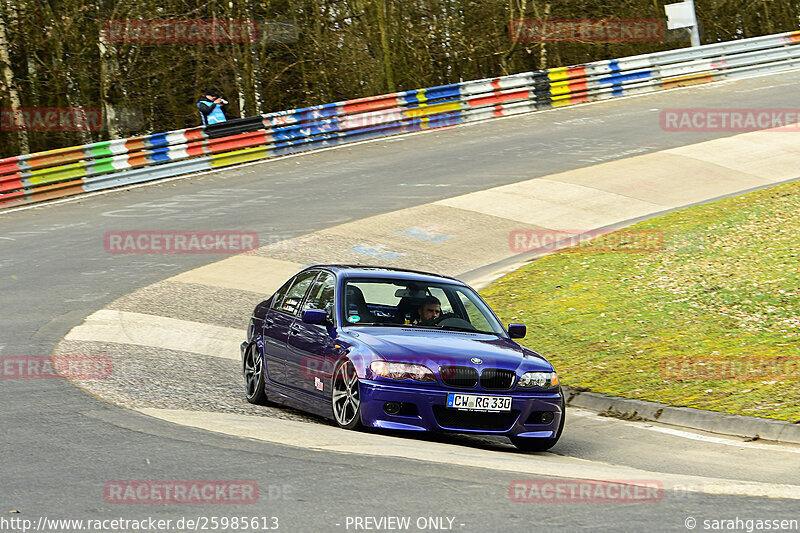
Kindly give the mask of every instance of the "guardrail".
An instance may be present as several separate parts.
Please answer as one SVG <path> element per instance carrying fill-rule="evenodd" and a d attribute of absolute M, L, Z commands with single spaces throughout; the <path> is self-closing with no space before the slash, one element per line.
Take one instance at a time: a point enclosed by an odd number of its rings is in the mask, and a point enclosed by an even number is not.
<path fill-rule="evenodd" d="M 745 76 L 800 68 L 800 31 L 754 38 L 531 72 L 345 101 L 233 120 L 213 125 L 18 156 L 0 160 L 0 208 L 14 206 L 170 177 L 335 145 L 551 108 Z"/>

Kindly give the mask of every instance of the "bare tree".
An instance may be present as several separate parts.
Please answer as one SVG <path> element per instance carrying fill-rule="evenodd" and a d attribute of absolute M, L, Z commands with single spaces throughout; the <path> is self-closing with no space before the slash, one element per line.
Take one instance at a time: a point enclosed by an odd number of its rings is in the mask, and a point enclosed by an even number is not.
<path fill-rule="evenodd" d="M 10 45 L 7 37 L 6 24 L 6 10 L 9 6 L 4 1 L 0 6 L 0 66 L 3 74 L 0 83 L 0 94 L 7 93 L 10 101 L 10 111 L 12 121 L 17 124 L 22 124 L 22 119 L 20 110 L 22 106 L 10 58 Z M 24 154 L 30 151 L 27 132 L 24 126 L 17 128 L 17 140 L 20 152 Z"/>

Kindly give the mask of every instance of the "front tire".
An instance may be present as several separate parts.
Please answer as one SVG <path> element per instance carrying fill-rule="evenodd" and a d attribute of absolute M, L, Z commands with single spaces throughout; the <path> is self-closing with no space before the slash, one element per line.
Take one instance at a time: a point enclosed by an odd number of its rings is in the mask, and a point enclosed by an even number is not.
<path fill-rule="evenodd" d="M 361 410 L 359 382 L 355 367 L 351 361 L 345 360 L 337 365 L 334 371 L 332 386 L 332 407 L 335 420 L 341 428 L 352 430 L 361 427 Z"/>
<path fill-rule="evenodd" d="M 543 452 L 548 450 L 554 446 L 559 440 L 564 428 L 566 415 L 566 405 L 564 396 L 561 390 L 561 417 L 558 428 L 554 437 L 542 439 L 538 438 L 510 437 L 511 443 L 521 451 L 530 452 Z"/>
<path fill-rule="evenodd" d="M 247 349 L 243 361 L 243 373 L 245 384 L 245 393 L 247 401 L 252 404 L 264 405 L 267 400 L 265 390 L 265 380 L 263 362 L 255 344 L 251 344 Z"/>

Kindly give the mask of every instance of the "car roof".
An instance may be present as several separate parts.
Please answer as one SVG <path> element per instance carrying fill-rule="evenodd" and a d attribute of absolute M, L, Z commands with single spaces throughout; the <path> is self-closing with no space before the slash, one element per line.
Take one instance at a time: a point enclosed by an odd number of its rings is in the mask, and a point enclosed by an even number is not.
<path fill-rule="evenodd" d="M 307 269 L 324 268 L 332 271 L 341 277 L 383 278 L 388 277 L 395 279 L 424 281 L 431 282 L 440 282 L 445 281 L 465 285 L 462 281 L 456 278 L 423 271 L 375 265 L 349 264 L 318 264 L 307 267 Z"/>

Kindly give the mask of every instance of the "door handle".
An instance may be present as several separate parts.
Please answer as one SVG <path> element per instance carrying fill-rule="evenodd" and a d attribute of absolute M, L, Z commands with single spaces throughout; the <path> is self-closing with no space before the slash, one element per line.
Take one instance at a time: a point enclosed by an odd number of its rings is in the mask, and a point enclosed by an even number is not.
<path fill-rule="evenodd" d="M 296 326 L 292 325 L 289 329 L 290 334 L 295 335 L 299 334 L 300 333 L 300 329 Z"/>
<path fill-rule="evenodd" d="M 264 325 L 270 326 L 274 325 L 274 320 L 270 319 L 265 319 L 264 323 L 266 324 Z"/>

